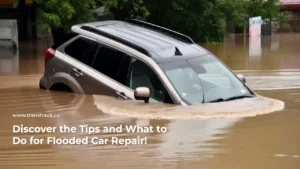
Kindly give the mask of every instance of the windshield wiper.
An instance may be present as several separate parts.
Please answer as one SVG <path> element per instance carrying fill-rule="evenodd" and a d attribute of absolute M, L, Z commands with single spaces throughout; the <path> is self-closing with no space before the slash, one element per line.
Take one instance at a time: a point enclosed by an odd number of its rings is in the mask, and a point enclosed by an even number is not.
<path fill-rule="evenodd" d="M 245 98 L 249 98 L 254 97 L 252 95 L 248 96 L 250 95 L 241 95 L 243 96 L 238 96 L 230 97 L 224 100 L 227 101 L 239 99 Z"/>
<path fill-rule="evenodd" d="M 226 99 L 222 98 L 220 98 L 213 100 L 209 101 L 208 103 L 220 102 L 233 100 L 245 98 L 250 98 L 254 96 L 245 95 L 241 95 L 243 96 L 236 96 L 230 97 Z"/>
<path fill-rule="evenodd" d="M 212 100 L 207 103 L 221 102 L 226 101 L 222 98 L 217 98 L 219 99 Z"/>

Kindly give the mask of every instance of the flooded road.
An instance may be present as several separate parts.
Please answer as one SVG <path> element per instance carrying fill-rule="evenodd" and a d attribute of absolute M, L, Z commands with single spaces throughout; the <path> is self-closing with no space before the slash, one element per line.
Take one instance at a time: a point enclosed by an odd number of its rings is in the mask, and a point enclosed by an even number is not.
<path fill-rule="evenodd" d="M 133 168 L 192 169 L 198 168 L 211 169 L 239 169 L 243 168 L 256 169 L 300 169 L 300 112 L 299 108 L 300 102 L 300 50 L 299 46 L 300 34 L 282 34 L 269 37 L 263 37 L 261 41 L 254 39 L 248 40 L 244 45 L 244 39 L 238 36 L 229 38 L 224 44 L 200 44 L 215 54 L 235 72 L 246 75 L 248 86 L 260 95 L 279 100 L 284 101 L 284 109 L 273 113 L 251 117 L 246 117 L 195 119 L 166 118 L 156 119 L 142 114 L 138 116 L 114 114 L 101 112 L 101 102 L 96 103 L 93 96 L 81 96 L 72 94 L 41 90 L 38 87 L 38 82 L 43 72 L 44 60 L 44 54 L 47 44 L 38 42 L 27 44 L 20 44 L 20 51 L 0 50 L 0 169 L 18 168 L 22 166 L 27 169 L 38 168 L 64 169 L 68 168 L 77 169 L 94 168 L 100 169 L 115 168 L 129 169 Z M 148 140 L 147 145 L 131 145 L 126 147 L 121 145 L 28 145 L 12 145 L 12 137 L 17 136 L 28 137 L 32 136 L 43 138 L 54 136 L 65 138 L 77 137 L 79 138 L 87 136 L 81 133 L 23 134 L 14 134 L 11 127 L 17 124 L 27 126 L 55 126 L 64 125 L 75 126 L 85 124 L 92 126 L 117 126 L 121 125 L 164 126 L 169 130 L 165 133 L 100 133 L 95 135 L 102 138 L 108 138 L 114 136 L 122 138 L 133 138 L 139 136 L 147 136 Z M 49 113 L 60 116 L 57 118 L 44 118 L 12 117 L 18 113 L 45 114 Z M 120 103 L 116 108 L 125 106 Z M 168 106 L 164 106 L 165 110 L 170 110 Z M 160 113 L 169 116 L 164 111 Z M 119 112 L 117 108 L 112 110 Z"/>

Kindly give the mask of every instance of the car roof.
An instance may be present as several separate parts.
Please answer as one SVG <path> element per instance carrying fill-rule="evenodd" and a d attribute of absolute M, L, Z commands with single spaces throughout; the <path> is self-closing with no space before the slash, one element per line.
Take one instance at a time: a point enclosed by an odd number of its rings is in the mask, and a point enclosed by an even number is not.
<path fill-rule="evenodd" d="M 177 60 L 181 60 L 199 56 L 209 53 L 208 51 L 194 43 L 192 39 L 187 36 L 171 30 L 148 23 L 143 21 L 133 20 L 132 22 L 128 21 L 120 21 L 113 20 L 109 21 L 104 21 L 81 24 L 81 28 L 92 28 L 94 33 L 98 31 L 107 35 L 111 35 L 116 39 L 122 40 L 122 42 L 127 42 L 145 50 L 152 59 L 159 63 L 169 62 Z M 90 29 L 84 29 L 87 30 L 92 30 Z"/>

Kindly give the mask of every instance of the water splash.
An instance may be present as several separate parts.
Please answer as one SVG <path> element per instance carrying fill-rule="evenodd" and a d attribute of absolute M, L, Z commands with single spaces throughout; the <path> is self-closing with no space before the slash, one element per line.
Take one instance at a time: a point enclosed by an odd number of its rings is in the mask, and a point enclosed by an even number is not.
<path fill-rule="evenodd" d="M 126 116 L 138 118 L 163 119 L 201 119 L 224 118 L 228 118 L 249 117 L 259 115 L 266 114 L 278 111 L 284 109 L 284 102 L 274 99 L 261 96 L 258 96 L 254 98 L 248 98 L 226 102 L 212 103 L 200 104 L 187 106 L 183 106 L 160 103 L 154 103 L 146 104 L 140 101 L 130 100 L 120 100 L 112 97 L 104 96 L 94 95 L 94 103 L 100 111 L 102 111 L 105 113 L 116 115 Z"/>

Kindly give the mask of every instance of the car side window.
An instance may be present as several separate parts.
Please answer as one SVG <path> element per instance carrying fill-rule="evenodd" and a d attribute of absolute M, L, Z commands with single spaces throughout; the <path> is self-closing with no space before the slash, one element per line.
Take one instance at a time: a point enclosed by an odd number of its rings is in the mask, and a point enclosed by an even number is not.
<path fill-rule="evenodd" d="M 167 103 L 173 103 L 173 102 L 170 96 L 161 81 L 156 74 L 149 66 L 142 62 L 138 60 L 131 64 L 132 65 L 130 74 L 129 87 L 133 89 L 134 90 L 138 87 L 145 87 L 149 88 L 150 92 L 150 97 L 158 101 L 159 101 Z"/>
<path fill-rule="evenodd" d="M 99 43 L 95 43 L 86 53 L 86 58 L 84 63 L 87 65 L 92 67 L 95 57 L 95 56 L 97 52 L 99 47 Z"/>
<path fill-rule="evenodd" d="M 118 82 L 124 85 L 124 86 L 128 86 L 129 82 L 130 68 L 131 63 L 136 60 L 136 59 L 126 54 L 125 55 L 125 56 L 120 69 L 118 76 Z"/>
<path fill-rule="evenodd" d="M 95 57 L 93 62 L 92 67 L 101 73 L 117 81 L 119 81 L 118 75 L 120 74 L 122 64 L 126 58 L 126 54 L 122 52 L 106 46 L 102 45 L 100 45 L 98 49 L 98 51 Z"/>
<path fill-rule="evenodd" d="M 87 53 L 95 43 L 95 42 L 89 39 L 81 37 L 78 38 L 72 42 L 67 46 L 66 46 L 64 50 L 66 54 L 67 54 L 77 60 L 83 63 L 86 63 L 88 58 L 87 57 Z"/>

